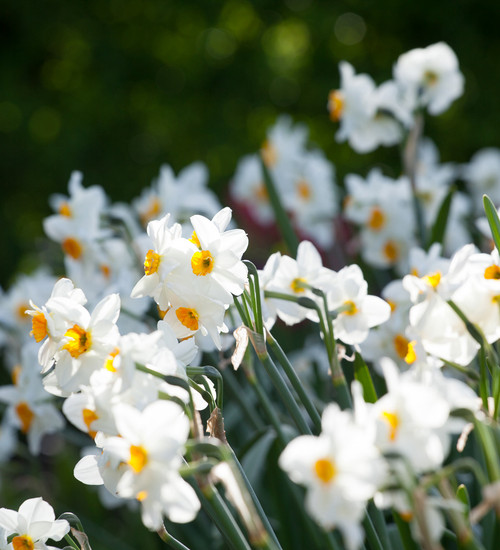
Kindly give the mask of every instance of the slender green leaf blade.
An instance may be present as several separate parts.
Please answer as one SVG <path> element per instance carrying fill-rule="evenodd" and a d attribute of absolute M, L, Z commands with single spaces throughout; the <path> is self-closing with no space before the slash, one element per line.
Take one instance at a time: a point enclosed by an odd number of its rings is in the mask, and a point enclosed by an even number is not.
<path fill-rule="evenodd" d="M 500 252 L 500 220 L 496 208 L 491 200 L 488 195 L 483 195 L 483 203 L 486 215 L 492 234 L 492 236 L 496 247 Z"/>

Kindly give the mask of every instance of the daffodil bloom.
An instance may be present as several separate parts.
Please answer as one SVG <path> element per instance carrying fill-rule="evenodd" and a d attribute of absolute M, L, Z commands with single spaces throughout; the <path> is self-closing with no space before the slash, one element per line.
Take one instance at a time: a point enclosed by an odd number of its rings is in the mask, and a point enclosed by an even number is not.
<path fill-rule="evenodd" d="M 473 197 L 475 209 L 478 214 L 483 214 L 483 195 L 487 194 L 495 205 L 500 205 L 500 149 L 492 147 L 488 147 L 480 150 L 475 153 L 468 164 L 462 166 L 461 173 L 467 184 L 468 190 Z M 489 235 L 489 226 L 487 233 Z"/>
<path fill-rule="evenodd" d="M 53 508 L 40 497 L 25 500 L 19 508 L 18 512 L 4 508 L 0 508 L 0 527 L 4 528 L 8 536 L 14 535 L 12 542 L 12 547 L 16 550 L 57 550 L 55 547 L 45 544 L 48 539 L 59 541 L 69 532 L 70 526 L 66 520 L 56 520 Z"/>
<path fill-rule="evenodd" d="M 363 540 L 363 531 L 360 524 L 364 514 L 366 503 L 375 493 L 383 471 L 380 455 L 374 445 L 372 434 L 356 423 L 350 412 L 340 410 L 336 404 L 330 404 L 325 410 L 322 417 L 322 433 L 318 436 L 299 436 L 288 444 L 279 459 L 279 465 L 293 481 L 306 487 L 306 509 L 316 522 L 328 530 L 338 527 L 341 531 L 346 547 L 351 550 L 359 548 Z"/>
<path fill-rule="evenodd" d="M 402 127 L 398 120 L 399 116 L 406 120 L 407 116 L 403 107 L 397 104 L 395 91 L 393 83 L 386 83 L 377 89 L 373 80 L 368 74 L 355 74 L 354 67 L 345 61 L 339 64 L 340 76 L 340 88 L 330 93 L 328 107 L 332 120 L 340 123 L 340 127 L 336 134 L 336 140 L 340 142 L 347 140 L 353 149 L 360 153 L 366 153 L 373 150 L 380 145 L 394 145 L 402 139 Z"/>
<path fill-rule="evenodd" d="M 163 218 L 149 222 L 147 232 L 152 242 L 152 246 L 147 252 L 144 259 L 144 275 L 137 283 L 132 290 L 131 296 L 135 298 L 147 296 L 153 297 L 158 304 L 161 310 L 165 310 L 170 306 L 166 295 L 165 278 L 177 265 L 177 261 L 172 261 L 169 251 L 171 250 L 172 243 L 181 238 L 182 230 L 180 224 L 175 224 L 169 227 L 170 214 L 166 214 Z"/>
<path fill-rule="evenodd" d="M 4 326 L 16 332 L 21 339 L 29 340 L 29 333 L 32 328 L 30 314 L 26 311 L 31 309 L 30 303 L 30 299 L 36 303 L 45 303 L 49 296 L 56 280 L 44 267 L 29 275 L 22 275 L 17 277 L 13 285 L 4 293 L 0 293 L 0 323 Z"/>
<path fill-rule="evenodd" d="M 359 344 L 365 340 L 371 328 L 385 322 L 389 319 L 391 310 L 389 304 L 384 300 L 376 296 L 368 295 L 367 284 L 359 267 L 355 264 L 344 268 L 338 272 L 336 280 L 329 290 L 327 297 L 330 311 L 337 310 L 337 315 L 334 321 L 334 329 L 335 337 L 348 344 Z"/>
<path fill-rule="evenodd" d="M 40 373 L 32 368 L 36 363 L 37 345 L 33 342 L 24 346 L 21 355 L 21 361 L 13 372 L 13 378 L 14 384 L 0 386 L 0 401 L 8 405 L 5 417 L 10 427 L 17 429 L 26 436 L 30 453 L 37 456 L 40 452 L 42 440 L 45 434 L 54 433 L 62 429 L 64 425 L 64 420 L 58 409 L 51 400 L 51 396 L 44 390 Z"/>
<path fill-rule="evenodd" d="M 245 232 L 240 229 L 226 229 L 231 219 L 231 212 L 230 208 L 224 208 L 215 215 L 211 220 L 199 215 L 192 216 L 191 221 L 194 231 L 191 239 L 180 239 L 173 246 L 172 256 L 178 265 L 167 284 L 178 293 L 186 293 L 192 288 L 226 304 L 232 303 L 232 295 L 239 295 L 243 292 L 247 277 L 247 269 L 241 259 L 248 245 L 248 239 Z"/>
<path fill-rule="evenodd" d="M 376 444 L 381 451 L 400 454 L 410 463 L 416 473 L 432 470 L 440 466 L 448 454 L 451 440 L 447 427 L 451 406 L 435 387 L 398 374 L 395 364 L 388 359 L 381 362 L 389 391 L 369 408 L 372 420 L 376 422 L 377 430 Z"/>
<path fill-rule="evenodd" d="M 170 213 L 172 222 L 185 223 L 194 212 L 209 216 L 213 216 L 220 208 L 220 203 L 214 192 L 208 188 L 208 169 L 202 162 L 195 162 L 181 170 L 176 177 L 170 165 L 162 165 L 159 175 L 153 182 L 150 188 L 145 189 L 139 198 L 132 201 L 133 208 L 137 213 L 143 226 L 147 226 L 150 221 L 162 218 L 166 213 Z"/>
<path fill-rule="evenodd" d="M 118 294 L 111 294 L 98 303 L 91 314 L 84 307 L 65 298 L 55 298 L 51 300 L 51 309 L 66 319 L 67 327 L 57 352 L 54 357 L 55 361 L 54 377 L 47 377 L 44 381 L 46 385 L 54 382 L 59 390 L 63 393 L 77 391 L 81 384 L 87 384 L 90 376 L 95 370 L 101 369 L 107 360 L 109 355 L 117 346 L 119 334 L 116 324 L 120 311 L 120 299 Z"/>
<path fill-rule="evenodd" d="M 221 348 L 220 332 L 227 332 L 227 328 L 224 322 L 224 316 L 226 308 L 222 302 L 214 300 L 207 296 L 196 292 L 191 292 L 184 295 L 174 294 L 171 295 L 171 305 L 165 315 L 164 320 L 173 330 L 177 338 L 187 338 L 192 336 L 200 330 L 204 335 L 209 335 L 218 349 Z"/>
<path fill-rule="evenodd" d="M 458 67 L 458 61 L 455 54 L 449 46 L 442 41 L 424 48 L 417 48 L 403 54 L 398 59 L 394 67 L 394 78 L 407 102 L 415 109 L 419 107 L 426 107 L 431 115 L 437 115 L 445 111 L 453 101 L 462 95 L 464 84 L 464 78 Z"/>
<path fill-rule="evenodd" d="M 75 469 L 76 477 L 86 483 L 99 484 L 103 483 L 120 497 L 137 499 L 141 503 L 142 519 L 145 526 L 152 530 L 158 530 L 162 523 L 162 516 L 166 515 L 172 522 L 183 523 L 192 521 L 198 512 L 200 505 L 192 487 L 180 477 L 178 471 L 182 463 L 182 452 L 189 433 L 189 421 L 179 406 L 172 402 L 156 401 L 145 408 L 142 412 L 129 405 L 124 404 L 118 405 L 113 409 L 120 437 L 101 438 L 99 442 L 103 451 L 104 461 L 92 454 L 81 460 Z"/>
<path fill-rule="evenodd" d="M 327 289 L 327 285 L 333 284 L 337 273 L 324 267 L 319 253 L 315 246 L 309 241 L 302 241 L 298 247 L 296 260 L 288 256 L 276 257 L 278 264 L 274 269 L 274 275 L 268 282 L 266 286 L 267 290 L 298 298 L 305 297 L 320 303 L 319 298 L 313 294 L 311 288 Z M 275 308 L 278 316 L 288 325 L 295 324 L 307 318 L 317 322 L 318 318 L 316 311 L 311 309 L 307 309 L 294 301 L 276 298 L 268 298 L 267 302 Z"/>
<path fill-rule="evenodd" d="M 52 300 L 62 298 L 81 306 L 85 305 L 87 300 L 82 290 L 74 287 L 73 282 L 66 278 L 61 278 L 54 285 L 50 297 L 44 306 L 39 307 L 30 299 L 30 309 L 27 309 L 26 314 L 31 317 L 32 325 L 31 335 L 36 342 L 41 344 L 38 355 L 38 360 L 42 368 L 43 373 L 52 366 L 54 356 L 58 350 L 62 339 L 68 327 L 68 323 L 65 316 L 57 313 L 51 309 Z"/>

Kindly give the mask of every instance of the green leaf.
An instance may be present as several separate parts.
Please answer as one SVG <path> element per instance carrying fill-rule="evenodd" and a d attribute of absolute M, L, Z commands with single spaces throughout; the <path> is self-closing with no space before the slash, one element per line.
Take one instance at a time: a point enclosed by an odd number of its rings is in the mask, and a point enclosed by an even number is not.
<path fill-rule="evenodd" d="M 492 201 L 487 195 L 483 195 L 483 203 L 486 215 L 492 234 L 493 239 L 496 247 L 499 252 L 500 250 L 500 220 L 496 209 Z"/>
<path fill-rule="evenodd" d="M 467 488 L 464 484 L 462 484 L 458 487 L 456 495 L 458 499 L 464 506 L 464 514 L 467 519 L 469 514 L 470 508 L 470 500 Z"/>
<path fill-rule="evenodd" d="M 403 547 L 401 547 L 405 550 L 418 550 L 418 546 L 413 539 L 410 528 L 408 523 L 402 519 L 400 515 L 396 512 L 393 512 L 393 517 L 397 526 Z"/>
<path fill-rule="evenodd" d="M 452 186 L 443 200 L 440 206 L 436 219 L 432 228 L 428 246 L 429 248 L 434 243 L 443 243 L 447 224 L 452 200 L 456 188 Z"/>
<path fill-rule="evenodd" d="M 284 209 L 271 175 L 264 162 L 261 162 L 262 170 L 264 177 L 264 181 L 271 205 L 275 215 L 276 221 L 284 241 L 287 247 L 289 253 L 294 259 L 296 256 L 297 250 L 299 242 L 294 230 L 290 221 L 290 217 Z"/>
<path fill-rule="evenodd" d="M 368 368 L 361 355 L 357 351 L 355 354 L 354 366 L 355 372 L 355 379 L 361 383 L 363 390 L 363 397 L 366 402 L 373 403 L 377 401 L 378 397 Z"/>
<path fill-rule="evenodd" d="M 254 486 L 258 485 L 260 478 L 266 469 L 267 457 L 270 449 L 276 438 L 276 433 L 272 430 L 268 430 L 261 435 L 246 451 L 240 460 L 242 466 L 251 484 Z"/>

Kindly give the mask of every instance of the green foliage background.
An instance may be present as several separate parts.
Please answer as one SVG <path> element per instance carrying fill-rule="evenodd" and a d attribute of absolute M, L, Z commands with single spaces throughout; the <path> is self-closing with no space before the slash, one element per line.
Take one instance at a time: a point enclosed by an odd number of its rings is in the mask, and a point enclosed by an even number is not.
<path fill-rule="evenodd" d="M 403 51 L 444 40 L 455 50 L 466 78 L 466 93 L 447 113 L 432 121 L 432 133 L 445 159 L 466 162 L 478 147 L 500 145 L 498 136 L 500 81 L 498 74 L 500 4 L 492 0 L 422 1 L 414 3 L 391 0 L 348 0 L 335 2 L 307 0 L 266 1 L 228 0 L 220 2 L 152 0 L 46 0 L 38 2 L 3 1 L 0 17 L 1 65 L 0 109 L 2 216 L 1 246 L 3 254 L 0 282 L 5 286 L 16 271 L 30 269 L 34 240 L 42 234 L 41 219 L 50 213 L 47 200 L 51 192 L 65 192 L 71 170 L 83 170 L 86 185 L 101 184 L 113 200 L 130 200 L 157 175 L 161 163 L 170 163 L 176 171 L 198 159 L 209 164 L 212 186 L 223 195 L 240 156 L 257 149 L 278 114 L 286 112 L 309 125 L 311 136 L 337 166 L 340 179 L 348 171 L 362 172 L 375 163 L 389 164 L 393 172 L 398 170 L 395 151 L 379 151 L 362 157 L 334 141 L 334 129 L 325 110 L 328 91 L 339 84 L 338 61 L 349 60 L 359 72 L 369 72 L 379 82 L 391 77 L 392 64 Z"/>

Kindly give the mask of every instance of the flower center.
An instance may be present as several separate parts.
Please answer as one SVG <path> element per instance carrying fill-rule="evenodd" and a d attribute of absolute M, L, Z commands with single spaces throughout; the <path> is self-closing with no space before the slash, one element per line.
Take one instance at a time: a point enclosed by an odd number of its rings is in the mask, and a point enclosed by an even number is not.
<path fill-rule="evenodd" d="M 41 342 L 48 334 L 47 321 L 43 313 L 39 312 L 33 316 L 32 321 L 32 330 L 30 334 L 32 335 L 37 343 Z"/>
<path fill-rule="evenodd" d="M 428 86 L 433 86 L 437 83 L 438 79 L 438 75 L 433 71 L 429 70 L 424 73 L 423 77 L 424 83 Z"/>
<path fill-rule="evenodd" d="M 25 434 L 29 432 L 32 423 L 35 415 L 26 402 L 21 402 L 16 405 L 15 410 L 16 413 L 21 422 L 21 431 Z"/>
<path fill-rule="evenodd" d="M 59 209 L 59 214 L 66 217 L 71 217 L 72 215 L 71 209 L 69 203 L 65 201 L 63 201 L 60 206 Z"/>
<path fill-rule="evenodd" d="M 26 310 L 30 309 L 30 307 L 28 303 L 22 303 L 18 306 L 17 310 L 17 314 L 19 319 L 23 322 L 27 320 L 29 316 L 26 312 Z"/>
<path fill-rule="evenodd" d="M 266 140 L 263 145 L 261 149 L 261 156 L 264 163 L 269 169 L 276 165 L 278 158 L 278 153 L 276 149 L 272 143 L 268 140 Z"/>
<path fill-rule="evenodd" d="M 21 536 L 15 536 L 12 540 L 13 550 L 34 550 L 35 547 L 32 538 L 28 535 L 23 535 Z"/>
<path fill-rule="evenodd" d="M 378 207 L 374 207 L 371 211 L 370 217 L 368 221 L 368 227 L 374 231 L 378 231 L 384 226 L 385 222 L 385 215 L 383 211 Z"/>
<path fill-rule="evenodd" d="M 90 409 L 88 409 L 84 408 L 82 412 L 84 422 L 87 427 L 88 432 L 91 437 L 94 439 L 97 433 L 96 431 L 91 429 L 91 426 L 92 422 L 93 422 L 99 418 L 96 412 Z"/>
<path fill-rule="evenodd" d="M 440 282 L 441 278 L 441 274 L 439 271 L 432 274 L 422 277 L 422 280 L 434 289 L 436 289 Z"/>
<path fill-rule="evenodd" d="M 214 265 L 214 259 L 209 250 L 202 250 L 194 253 L 191 259 L 191 264 L 193 273 L 198 276 L 205 276 L 212 272 Z"/>
<path fill-rule="evenodd" d="M 400 422 L 398 415 L 394 413 L 387 411 L 382 411 L 382 418 L 389 426 L 390 431 L 389 432 L 389 437 L 390 441 L 394 442 L 397 436 L 397 432 Z"/>
<path fill-rule="evenodd" d="M 497 280 L 500 279 L 500 267 L 496 265 L 491 265 L 485 269 L 484 276 L 485 279 L 493 279 Z"/>
<path fill-rule="evenodd" d="M 345 308 L 343 312 L 344 313 L 348 315 L 355 315 L 358 311 L 358 309 L 356 305 L 353 301 L 349 300 L 345 302 L 344 301 L 343 307 Z"/>
<path fill-rule="evenodd" d="M 331 459 L 327 458 L 323 458 L 317 460 L 314 464 L 314 470 L 316 475 L 320 480 L 322 482 L 326 484 L 332 481 L 336 474 L 336 469 L 335 465 Z"/>
<path fill-rule="evenodd" d="M 82 246 L 78 240 L 72 237 L 67 237 L 62 243 L 62 248 L 65 254 L 76 260 L 80 259 L 82 254 L 83 250 Z"/>
<path fill-rule="evenodd" d="M 153 197 L 150 202 L 148 208 L 140 214 L 140 218 L 143 225 L 147 225 L 150 220 L 157 218 L 161 211 L 161 203 L 158 197 Z"/>
<path fill-rule="evenodd" d="M 408 353 L 409 340 L 402 335 L 397 333 L 393 340 L 394 347 L 397 354 L 401 359 L 405 359 Z"/>
<path fill-rule="evenodd" d="M 269 195 L 267 190 L 263 182 L 259 182 L 259 184 L 255 187 L 254 194 L 258 201 L 263 202 L 268 202 L 269 200 Z"/>
<path fill-rule="evenodd" d="M 128 463 L 136 474 L 140 473 L 146 465 L 148 461 L 148 456 L 147 451 L 141 446 L 130 445 L 130 458 Z"/>
<path fill-rule="evenodd" d="M 383 251 L 384 256 L 389 260 L 389 261 L 394 262 L 399 258 L 399 251 L 398 246 L 393 242 L 395 241 L 388 240 L 384 246 Z"/>
<path fill-rule="evenodd" d="M 306 278 L 298 277 L 294 279 L 293 279 L 290 285 L 291 288 L 293 292 L 297 293 L 301 293 L 305 292 L 305 284 L 307 284 Z"/>
<path fill-rule="evenodd" d="M 300 198 L 305 201 L 309 201 L 312 195 L 311 188 L 309 184 L 306 180 L 302 179 L 298 181 L 297 186 L 297 191 Z"/>
<path fill-rule="evenodd" d="M 157 272 L 159 267 L 160 261 L 160 255 L 155 252 L 155 251 L 151 249 L 147 252 L 144 264 L 144 269 L 145 275 L 151 275 Z"/>
<path fill-rule="evenodd" d="M 199 324 L 199 316 L 196 310 L 192 308 L 181 307 L 176 310 L 176 315 L 181 324 L 187 328 L 193 331 L 198 330 Z"/>
<path fill-rule="evenodd" d="M 340 90 L 333 90 L 329 93 L 328 102 L 328 108 L 330 115 L 330 119 L 334 122 L 338 122 L 342 117 L 344 109 L 345 104 L 343 95 Z"/>
<path fill-rule="evenodd" d="M 73 358 L 77 358 L 88 350 L 91 346 L 91 333 L 76 324 L 74 326 L 66 331 L 65 336 L 70 340 L 61 348 L 68 351 Z"/>
<path fill-rule="evenodd" d="M 405 357 L 404 358 L 405 362 L 410 365 L 414 363 L 417 359 L 417 355 L 415 350 L 416 342 L 415 340 L 408 342 L 407 347 L 407 352 Z"/>
<path fill-rule="evenodd" d="M 111 372 L 116 372 L 117 370 L 115 366 L 114 365 L 114 361 L 117 356 L 118 356 L 119 352 L 119 348 L 115 348 L 109 355 L 106 360 L 104 364 L 104 368 Z"/>

